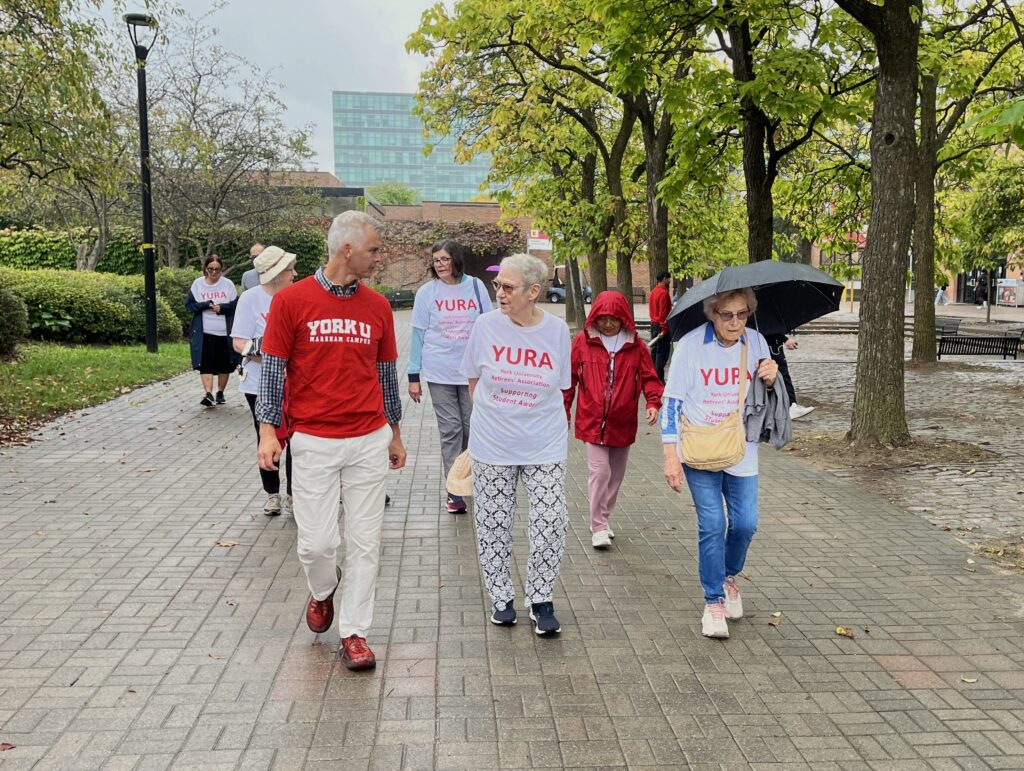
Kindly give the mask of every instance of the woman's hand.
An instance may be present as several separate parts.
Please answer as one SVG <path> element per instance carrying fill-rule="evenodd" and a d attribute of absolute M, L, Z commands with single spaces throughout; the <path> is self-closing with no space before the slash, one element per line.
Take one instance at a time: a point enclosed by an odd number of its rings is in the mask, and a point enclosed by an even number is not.
<path fill-rule="evenodd" d="M 210 308 L 215 314 L 219 314 L 220 312 L 221 307 L 219 304 L 215 303 L 211 303 Z"/>
<path fill-rule="evenodd" d="M 652 426 L 657 422 L 659 414 L 659 409 L 654 407 L 646 407 L 646 415 L 647 425 Z"/>
<path fill-rule="evenodd" d="M 422 389 L 421 383 L 417 382 L 415 383 L 409 383 L 408 391 L 409 395 L 413 402 L 420 403 L 421 399 Z"/>
<path fill-rule="evenodd" d="M 675 445 L 671 444 L 663 444 L 664 466 L 664 473 L 666 481 L 672 490 L 676 492 L 681 492 L 685 483 L 681 464 L 677 455 Z"/>
<path fill-rule="evenodd" d="M 773 387 L 778 371 L 778 365 L 772 358 L 765 358 L 760 361 L 757 370 L 757 376 L 764 381 L 768 387 Z"/>

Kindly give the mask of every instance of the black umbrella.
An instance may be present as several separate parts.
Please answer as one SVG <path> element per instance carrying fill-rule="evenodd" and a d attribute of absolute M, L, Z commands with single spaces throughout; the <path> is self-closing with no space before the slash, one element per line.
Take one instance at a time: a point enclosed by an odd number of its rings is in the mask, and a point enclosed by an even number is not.
<path fill-rule="evenodd" d="M 758 312 L 747 321 L 747 326 L 755 328 L 765 335 L 786 334 L 808 321 L 838 310 L 843 290 L 842 284 L 824 272 L 806 264 L 769 261 L 727 267 L 719 273 L 689 289 L 675 304 L 669 316 L 668 321 L 672 341 L 677 341 L 684 335 L 707 321 L 703 311 L 703 300 L 715 294 L 748 287 L 754 289 L 758 300 Z"/>

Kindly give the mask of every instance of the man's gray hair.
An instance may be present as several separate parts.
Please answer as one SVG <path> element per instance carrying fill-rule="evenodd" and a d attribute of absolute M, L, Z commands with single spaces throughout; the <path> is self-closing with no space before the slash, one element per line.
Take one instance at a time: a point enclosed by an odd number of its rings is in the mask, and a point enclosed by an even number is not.
<path fill-rule="evenodd" d="M 381 225 L 377 220 L 368 214 L 353 209 L 339 214 L 333 221 L 328 232 L 327 243 L 329 257 L 337 254 L 341 247 L 347 243 L 351 244 L 359 242 L 364 236 L 366 230 L 371 228 L 379 232 Z"/>
<path fill-rule="evenodd" d="M 706 318 L 713 321 L 713 316 L 714 312 L 719 305 L 734 298 L 741 298 L 745 300 L 750 313 L 755 313 L 758 304 L 755 292 L 749 287 L 727 291 L 713 295 L 703 300 L 703 311 Z"/>
<path fill-rule="evenodd" d="M 548 275 L 548 267 L 541 259 L 525 253 L 517 253 L 504 258 L 500 262 L 500 269 L 519 272 L 523 276 L 524 284 L 524 291 L 537 284 L 543 287 Z"/>

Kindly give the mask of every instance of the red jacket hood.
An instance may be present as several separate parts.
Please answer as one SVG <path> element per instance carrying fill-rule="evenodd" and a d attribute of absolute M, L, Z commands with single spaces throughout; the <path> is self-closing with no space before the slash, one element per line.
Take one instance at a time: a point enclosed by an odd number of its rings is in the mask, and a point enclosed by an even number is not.
<path fill-rule="evenodd" d="M 594 323 L 598 317 L 608 315 L 619 319 L 627 330 L 636 333 L 636 327 L 630 307 L 624 295 L 616 291 L 603 291 L 594 299 L 591 310 L 586 320 L 585 326 L 589 334 L 600 334 L 593 327 Z"/>

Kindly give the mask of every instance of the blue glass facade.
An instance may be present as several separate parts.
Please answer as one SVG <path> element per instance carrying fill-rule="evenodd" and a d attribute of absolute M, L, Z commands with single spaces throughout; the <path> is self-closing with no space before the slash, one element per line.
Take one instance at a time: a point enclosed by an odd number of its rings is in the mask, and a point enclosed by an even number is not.
<path fill-rule="evenodd" d="M 335 174 L 348 186 L 364 187 L 383 182 L 400 182 L 416 190 L 423 200 L 452 201 L 470 201 L 481 193 L 480 186 L 491 168 L 488 157 L 478 157 L 470 164 L 456 164 L 453 153 L 454 140 L 446 138 L 436 144 L 431 154 L 425 157 L 422 151 L 427 141 L 423 138 L 423 124 L 413 112 L 415 100 L 412 94 L 334 91 L 332 97 Z"/>

